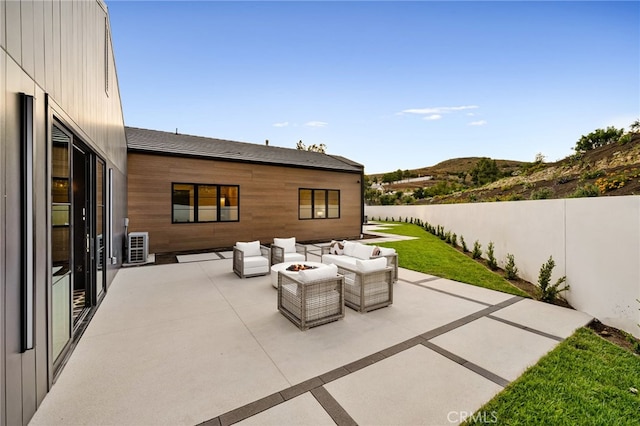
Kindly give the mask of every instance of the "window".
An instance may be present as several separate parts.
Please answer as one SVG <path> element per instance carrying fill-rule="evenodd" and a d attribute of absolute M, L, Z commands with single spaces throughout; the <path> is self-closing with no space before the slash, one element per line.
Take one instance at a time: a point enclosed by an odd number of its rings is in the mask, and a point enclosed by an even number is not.
<path fill-rule="evenodd" d="M 314 189 L 299 189 L 299 219 L 331 219 L 340 217 L 340 190 Z"/>
<path fill-rule="evenodd" d="M 172 223 L 195 223 L 239 221 L 239 185 L 194 184 L 172 183 Z"/>

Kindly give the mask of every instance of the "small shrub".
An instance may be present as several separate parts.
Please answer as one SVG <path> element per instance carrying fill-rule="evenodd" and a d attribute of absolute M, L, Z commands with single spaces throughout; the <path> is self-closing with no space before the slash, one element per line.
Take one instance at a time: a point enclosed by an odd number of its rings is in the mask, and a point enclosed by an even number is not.
<path fill-rule="evenodd" d="M 494 246 L 493 242 L 489 242 L 486 253 L 487 255 L 487 263 L 490 269 L 495 271 L 498 267 L 496 259 L 494 253 Z"/>
<path fill-rule="evenodd" d="M 559 184 L 565 184 L 571 181 L 572 179 L 571 177 L 567 176 L 563 176 L 559 178 L 557 182 Z"/>
<path fill-rule="evenodd" d="M 505 197 L 504 196 L 504 201 L 518 201 L 523 200 L 523 197 L 519 194 L 513 193 L 511 194 L 510 194 Z"/>
<path fill-rule="evenodd" d="M 563 285 L 566 281 L 566 276 L 559 278 L 553 286 L 550 281 L 553 269 L 555 267 L 555 263 L 551 255 L 547 262 L 543 264 L 540 270 L 538 282 L 540 293 L 539 300 L 551 303 L 555 301 L 559 293 L 569 289 L 569 285 Z"/>
<path fill-rule="evenodd" d="M 575 191 L 568 197 L 571 198 L 594 197 L 600 196 L 600 192 L 599 188 L 595 185 L 591 184 L 588 184 L 583 186 L 577 187 Z"/>
<path fill-rule="evenodd" d="M 481 249 L 481 245 L 477 239 L 474 243 L 472 254 L 472 258 L 474 259 L 478 259 L 481 258 L 482 253 Z"/>
<path fill-rule="evenodd" d="M 605 175 L 604 171 L 600 169 L 596 170 L 590 170 L 584 171 L 581 175 L 581 179 L 586 180 L 595 179 L 601 177 Z"/>
<path fill-rule="evenodd" d="M 454 232 L 451 236 L 451 238 L 450 242 L 453 247 L 457 247 L 457 236 Z"/>
<path fill-rule="evenodd" d="M 463 236 L 461 234 L 460 239 L 460 240 L 463 252 L 468 253 L 466 252 L 470 252 L 469 251 Z"/>
<path fill-rule="evenodd" d="M 449 244 L 451 243 L 451 232 L 449 231 L 448 230 L 445 234 L 444 241 Z"/>
<path fill-rule="evenodd" d="M 513 254 L 507 254 L 506 259 L 507 257 L 507 261 L 505 265 L 505 278 L 509 280 L 516 280 L 518 277 L 518 268 L 516 267 Z"/>
<path fill-rule="evenodd" d="M 530 197 L 531 200 L 535 200 L 548 199 L 552 197 L 554 193 L 553 189 L 549 188 L 540 188 L 540 189 L 532 191 Z"/>

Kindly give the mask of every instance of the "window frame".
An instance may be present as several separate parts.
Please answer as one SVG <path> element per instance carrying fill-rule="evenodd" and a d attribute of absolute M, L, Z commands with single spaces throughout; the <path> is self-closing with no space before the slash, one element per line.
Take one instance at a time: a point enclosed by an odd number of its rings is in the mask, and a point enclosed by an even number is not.
<path fill-rule="evenodd" d="M 298 220 L 311 220 L 334 219 L 341 219 L 341 191 L 337 189 L 309 188 L 298 188 Z M 302 191 L 311 191 L 311 198 L 310 196 L 311 204 L 311 217 L 301 217 L 301 197 Z M 318 210 L 316 208 L 316 192 L 324 192 L 324 204 L 323 208 L 324 215 L 320 217 L 316 215 Z M 330 208 L 330 195 L 331 191 L 337 193 L 337 216 L 330 216 L 330 212 L 335 209 Z"/>
<path fill-rule="evenodd" d="M 184 224 L 207 223 L 219 223 L 240 222 L 240 185 L 226 184 L 192 183 L 193 182 L 172 182 L 170 195 L 171 199 L 171 224 Z M 176 185 L 188 185 L 193 187 L 193 221 L 176 221 L 175 216 L 175 209 L 174 194 Z M 199 220 L 199 187 L 215 187 L 216 191 L 216 220 Z M 236 219 L 224 219 L 221 210 L 221 187 L 231 187 L 236 188 L 237 194 L 237 202 L 236 206 L 237 210 Z"/>

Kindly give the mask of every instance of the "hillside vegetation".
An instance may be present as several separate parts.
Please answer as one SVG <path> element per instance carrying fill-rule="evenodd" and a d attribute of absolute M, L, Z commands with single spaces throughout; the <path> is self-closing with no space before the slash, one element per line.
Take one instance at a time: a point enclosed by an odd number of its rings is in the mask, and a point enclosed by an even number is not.
<path fill-rule="evenodd" d="M 613 195 L 640 195 L 640 133 L 634 131 L 624 134 L 621 130 L 616 133 L 617 138 L 593 141 L 592 136 L 599 137 L 603 130 L 599 129 L 591 134 L 584 136 L 576 143 L 576 153 L 556 162 L 547 163 L 540 153 L 533 163 L 473 157 L 447 160 L 434 166 L 403 172 L 399 170 L 388 174 L 368 176 L 370 184 L 383 181 L 383 192 L 372 188 L 367 189 L 365 197 L 368 204 L 430 204 L 545 199 Z M 431 176 L 431 180 L 411 181 L 414 176 Z M 401 173 L 403 181 L 388 182 L 390 177 L 398 177 Z"/>

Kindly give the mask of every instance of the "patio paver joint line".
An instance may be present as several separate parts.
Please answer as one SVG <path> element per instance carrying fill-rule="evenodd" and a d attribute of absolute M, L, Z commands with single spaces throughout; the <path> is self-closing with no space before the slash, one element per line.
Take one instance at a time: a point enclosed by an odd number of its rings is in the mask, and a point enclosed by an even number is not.
<path fill-rule="evenodd" d="M 452 293 L 447 291 L 427 286 L 421 284 L 428 282 L 443 279 L 438 277 L 433 278 L 435 279 L 428 279 L 415 282 L 410 282 L 406 281 L 407 283 L 421 287 L 426 289 L 444 294 L 461 299 L 469 301 L 487 306 L 495 306 L 486 302 Z"/>
<path fill-rule="evenodd" d="M 313 396 L 334 421 L 339 426 L 357 426 L 357 423 L 338 402 L 324 387 L 319 387 L 311 391 Z"/>
<path fill-rule="evenodd" d="M 233 410 L 219 416 L 221 426 L 227 426 L 238 422 L 244 420 L 283 402 L 284 402 L 282 395 L 279 393 L 275 393 Z"/>
<path fill-rule="evenodd" d="M 423 343 L 424 346 L 432 350 L 456 363 L 493 382 L 500 386 L 505 387 L 511 382 L 494 373 L 481 367 L 476 364 L 465 359 L 431 342 L 428 341 Z"/>
<path fill-rule="evenodd" d="M 562 337 L 558 336 L 539 330 L 530 327 L 505 319 L 491 315 L 487 315 L 487 318 L 504 323 L 505 324 L 510 325 L 535 334 L 560 342 L 566 340 Z"/>

